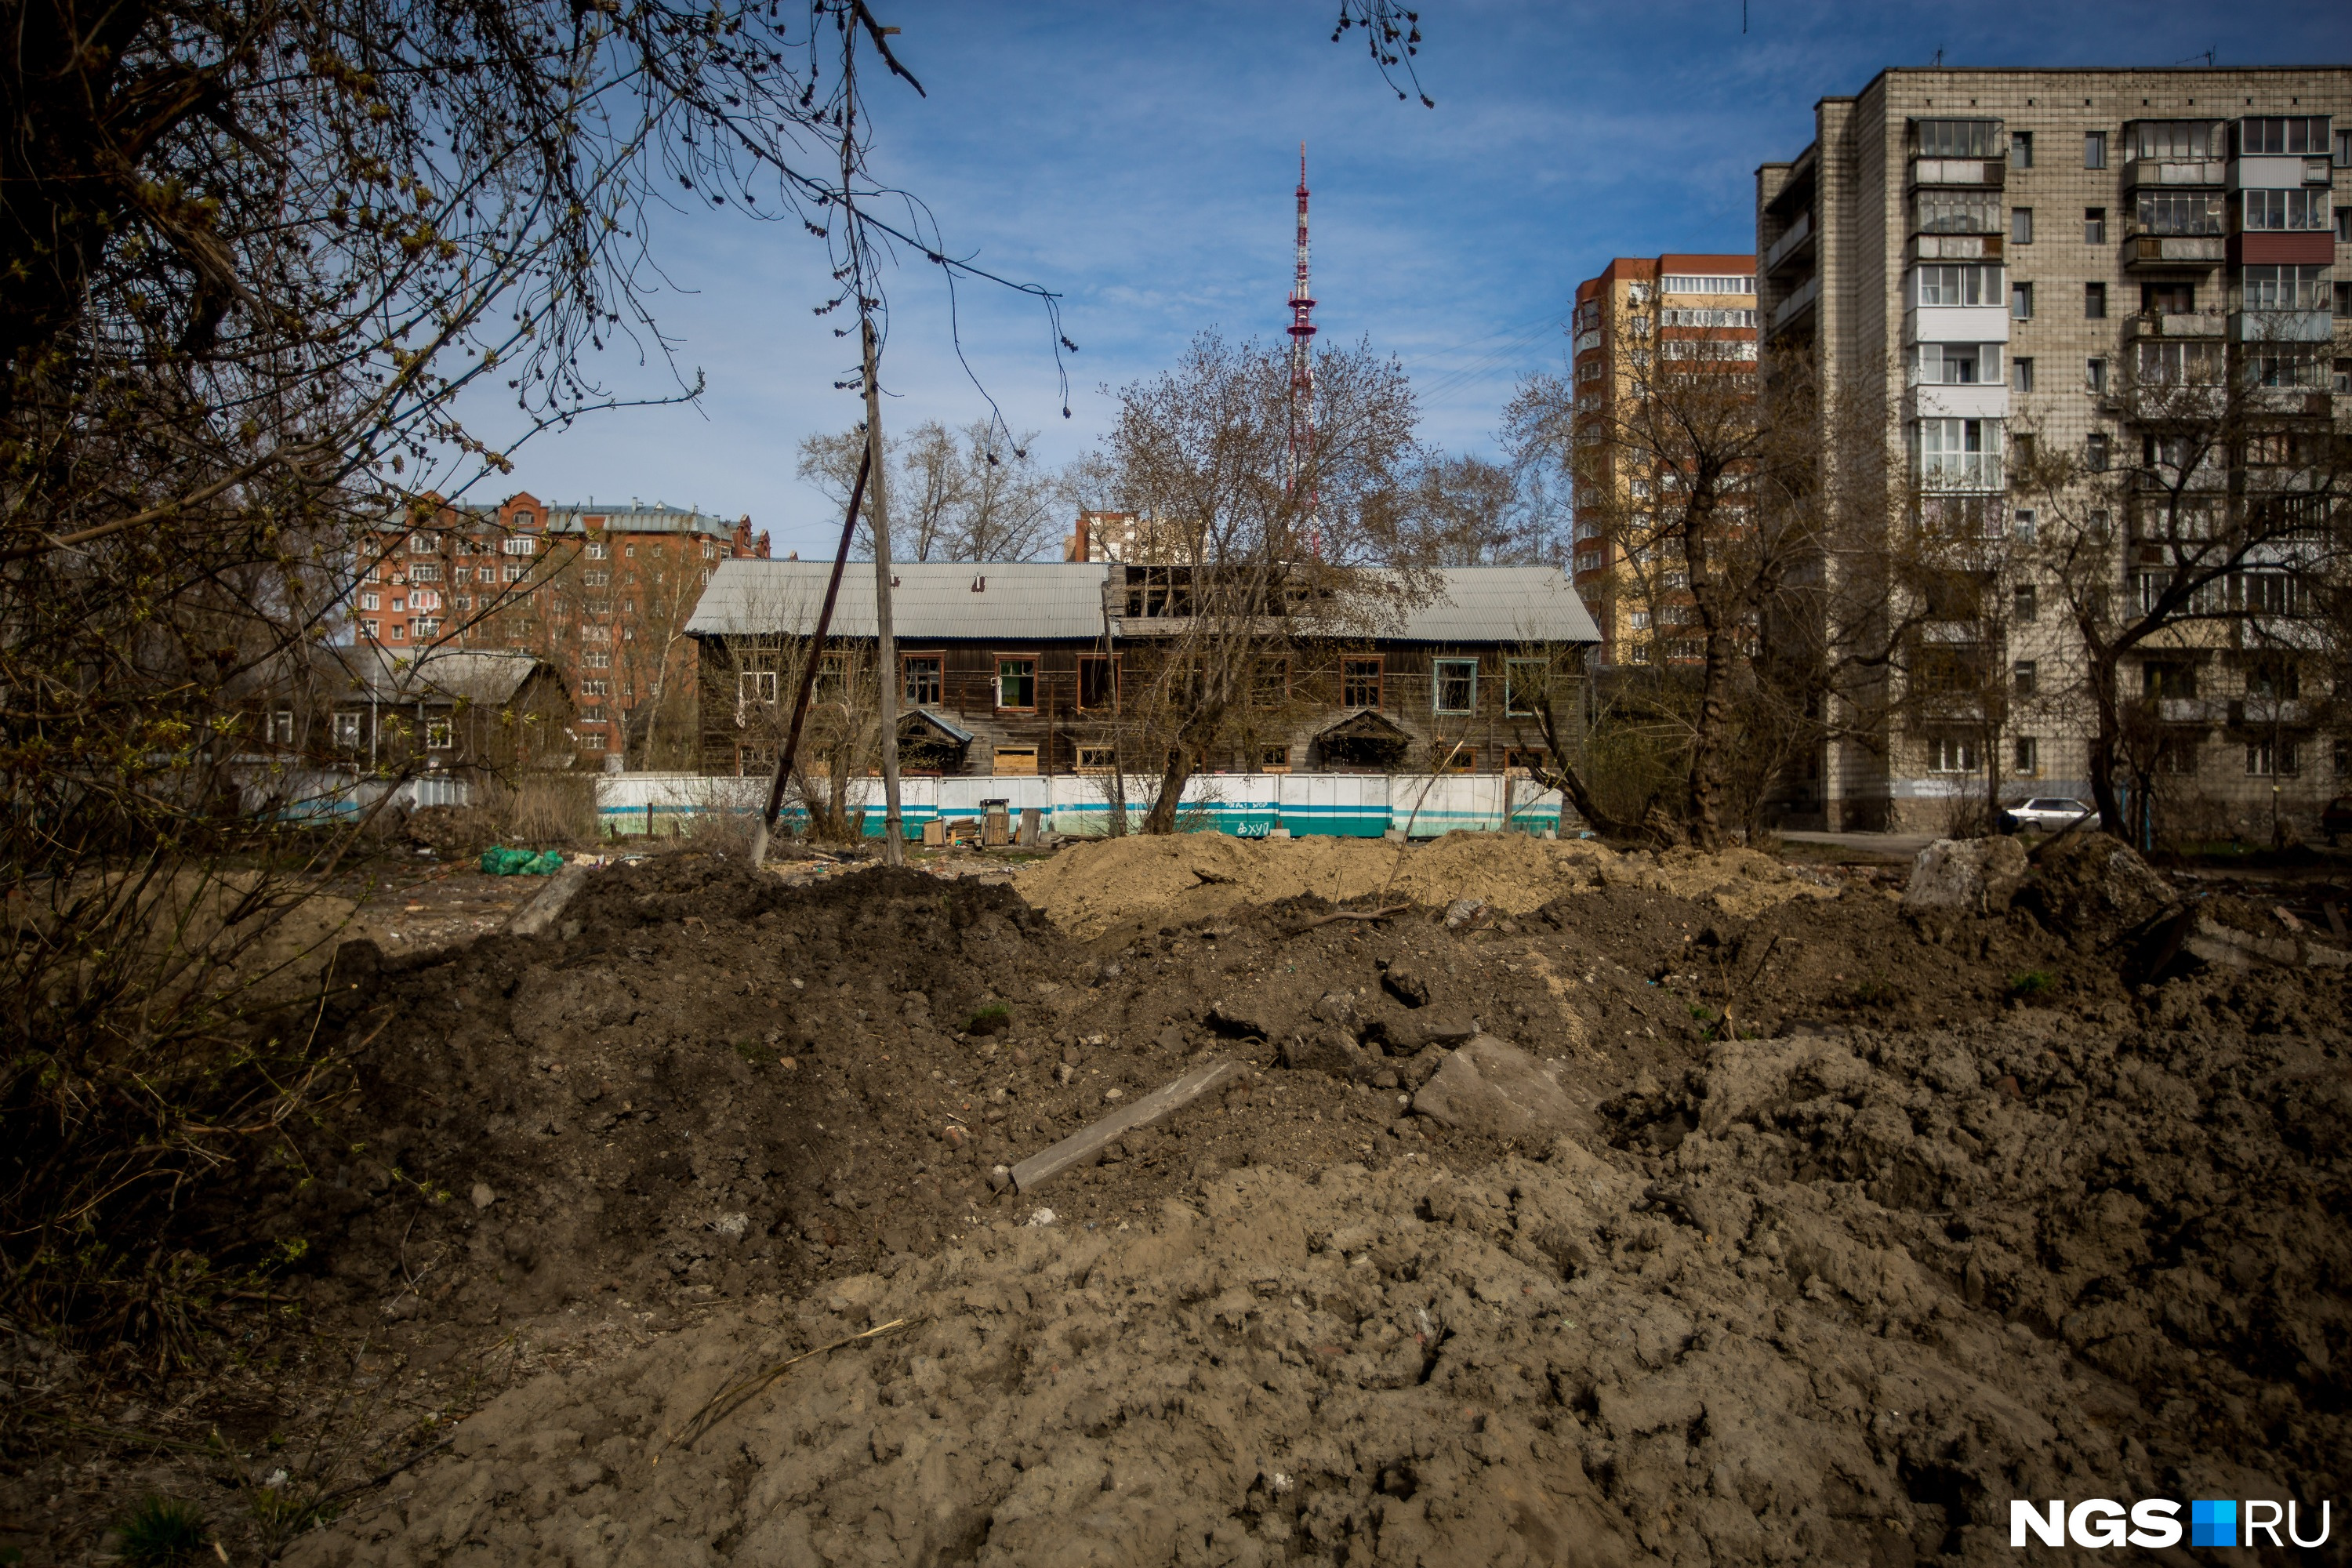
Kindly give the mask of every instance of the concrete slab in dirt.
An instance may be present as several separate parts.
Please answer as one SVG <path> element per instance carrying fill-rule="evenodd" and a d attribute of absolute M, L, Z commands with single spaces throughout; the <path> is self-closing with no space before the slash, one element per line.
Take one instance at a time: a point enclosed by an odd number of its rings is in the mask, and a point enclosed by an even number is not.
<path fill-rule="evenodd" d="M 1541 1142 L 1569 1131 L 1577 1120 L 1575 1106 L 1535 1057 L 1495 1037 L 1481 1034 L 1447 1056 L 1435 1075 L 1415 1094 L 1412 1109 L 1445 1125 L 1484 1136 L 1521 1142 Z"/>
<path fill-rule="evenodd" d="M 1092 1159 L 1108 1144 L 1127 1133 L 1155 1123 L 1231 1080 L 1243 1070 L 1238 1063 L 1219 1060 L 1195 1068 L 1169 1084 L 1011 1168 L 1014 1185 L 1024 1194 L 1067 1168 Z"/>
<path fill-rule="evenodd" d="M 2013 837 L 1997 837 L 1967 840 L 1937 839 L 1918 853 L 1901 902 L 1905 910 L 1976 915 L 1990 914 L 2006 909 L 2029 873 L 2027 854 Z"/>

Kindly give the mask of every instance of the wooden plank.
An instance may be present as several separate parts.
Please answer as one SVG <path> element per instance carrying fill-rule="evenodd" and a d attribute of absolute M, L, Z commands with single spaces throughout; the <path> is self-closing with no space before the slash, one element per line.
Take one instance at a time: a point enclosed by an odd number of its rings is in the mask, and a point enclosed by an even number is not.
<path fill-rule="evenodd" d="M 1129 1132 L 1152 1125 L 1239 1076 L 1244 1069 L 1238 1062 L 1218 1061 L 1199 1068 L 1013 1167 L 1011 1173 L 1015 1188 L 1025 1193 L 1073 1165 L 1091 1161 L 1108 1144 Z"/>

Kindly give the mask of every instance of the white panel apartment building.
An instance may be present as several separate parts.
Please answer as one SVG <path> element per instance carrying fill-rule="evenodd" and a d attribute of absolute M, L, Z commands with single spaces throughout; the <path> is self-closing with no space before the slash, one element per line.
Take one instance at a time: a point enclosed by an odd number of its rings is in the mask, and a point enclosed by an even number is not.
<path fill-rule="evenodd" d="M 1981 654 L 2005 683 L 1998 733 L 1939 725 L 1893 692 L 1873 741 L 1832 743 L 1788 800 L 1791 822 L 1852 828 L 1943 826 L 1958 794 L 1984 791 L 1990 771 L 2003 795 L 2083 794 L 2087 729 L 2075 643 L 2023 542 L 2049 525 L 2011 482 L 2023 441 L 2081 456 L 2085 469 L 2129 467 L 2158 437 L 2135 423 L 2135 388 L 2189 362 L 2256 374 L 2254 340 L 2291 339 L 2294 351 L 2266 361 L 2288 422 L 2340 431 L 2352 405 L 2346 316 L 2352 314 L 2352 68 L 2246 69 L 1889 69 L 1853 97 L 1822 100 L 1812 145 L 1758 172 L 1759 311 L 1768 355 L 1791 346 L 1814 355 L 1826 395 L 1883 413 L 1891 455 L 1918 490 L 1966 501 L 2002 547 Z M 2242 631 L 2219 621 L 2126 662 L 2125 690 L 2165 698 L 2164 717 L 2179 722 L 2160 794 L 2267 831 L 2273 797 L 2305 823 L 2331 794 L 2352 792 L 2352 755 L 2339 746 L 2325 659 L 2311 658 L 2299 705 L 2248 706 L 2280 692 L 2275 671 L 2253 674 Z M 2105 541 L 2116 595 L 2133 594 L 2146 526 L 2133 500 Z"/>

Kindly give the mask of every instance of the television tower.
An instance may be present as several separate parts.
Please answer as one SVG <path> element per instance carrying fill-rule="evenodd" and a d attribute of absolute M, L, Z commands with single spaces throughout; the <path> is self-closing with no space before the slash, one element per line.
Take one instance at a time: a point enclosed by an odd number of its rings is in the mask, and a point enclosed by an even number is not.
<path fill-rule="evenodd" d="M 1300 181 L 1297 190 L 1296 272 L 1290 304 L 1294 317 L 1290 327 L 1289 445 L 1286 492 L 1295 497 L 1307 479 L 1314 434 L 1314 380 L 1311 341 L 1317 330 L 1312 321 L 1313 300 L 1309 279 L 1308 189 L 1306 180 L 1306 147 L 1302 142 L 1300 153 Z M 1303 502 L 1312 546 L 1319 554 L 1319 525 L 1318 498 L 1310 489 Z"/>

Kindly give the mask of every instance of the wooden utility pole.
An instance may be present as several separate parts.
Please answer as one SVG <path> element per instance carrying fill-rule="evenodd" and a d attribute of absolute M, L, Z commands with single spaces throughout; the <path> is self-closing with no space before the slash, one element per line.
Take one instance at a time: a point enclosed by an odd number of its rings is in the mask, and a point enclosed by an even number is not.
<path fill-rule="evenodd" d="M 850 274 L 859 312 L 870 497 L 876 575 L 877 679 L 880 750 L 886 800 L 883 847 L 886 865 L 902 866 L 904 855 L 897 727 L 900 676 L 897 667 L 892 607 L 893 568 L 878 386 L 878 342 L 873 319 L 874 296 L 869 288 L 870 258 L 864 245 L 855 203 L 856 17 L 844 18 L 844 107 L 842 144 L 842 200 L 851 261 Z"/>

